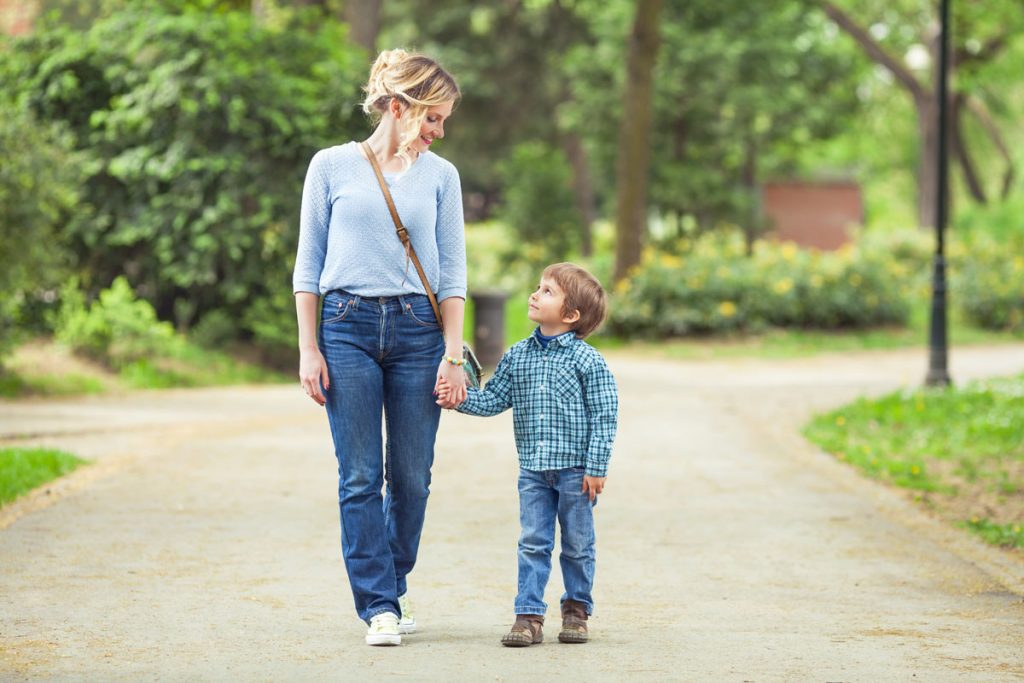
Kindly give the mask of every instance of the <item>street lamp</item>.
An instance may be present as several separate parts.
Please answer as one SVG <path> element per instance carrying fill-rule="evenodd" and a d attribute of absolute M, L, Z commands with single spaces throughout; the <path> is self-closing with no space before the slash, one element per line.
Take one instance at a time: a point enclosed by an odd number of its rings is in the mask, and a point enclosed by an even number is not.
<path fill-rule="evenodd" d="M 944 234 L 947 222 L 948 168 L 947 158 L 948 130 L 948 103 L 947 84 L 949 37 L 949 0 L 940 0 L 940 39 L 939 64 L 937 73 L 938 87 L 939 134 L 938 149 L 938 182 L 936 224 L 936 250 L 934 258 L 932 300 L 929 343 L 929 366 L 926 378 L 926 386 L 947 386 L 952 382 L 948 372 L 946 275 L 944 249 Z"/>

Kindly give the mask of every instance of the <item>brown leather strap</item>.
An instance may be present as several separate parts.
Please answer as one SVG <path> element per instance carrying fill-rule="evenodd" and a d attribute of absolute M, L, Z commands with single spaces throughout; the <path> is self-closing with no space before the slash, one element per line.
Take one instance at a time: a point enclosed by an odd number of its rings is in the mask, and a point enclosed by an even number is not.
<path fill-rule="evenodd" d="M 427 278 L 416 254 L 406 229 L 402 223 L 387 185 L 375 155 L 370 147 L 366 142 L 361 142 L 361 146 L 365 155 L 371 163 L 384 196 L 396 228 L 397 235 L 405 248 L 407 254 L 412 261 L 419 275 L 436 317 L 439 326 L 443 329 L 441 313 L 438 303 Z"/>

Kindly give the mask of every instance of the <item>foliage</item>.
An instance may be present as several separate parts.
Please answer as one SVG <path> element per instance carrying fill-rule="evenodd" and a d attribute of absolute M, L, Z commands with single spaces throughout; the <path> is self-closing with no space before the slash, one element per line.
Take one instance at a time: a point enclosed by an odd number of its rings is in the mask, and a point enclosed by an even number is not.
<path fill-rule="evenodd" d="M 609 325 L 615 333 L 625 336 L 671 337 L 710 333 L 759 331 L 771 326 L 832 329 L 853 328 L 905 323 L 908 317 L 910 288 L 905 284 L 892 286 L 906 274 L 905 267 L 883 252 L 849 246 L 835 252 L 803 251 L 791 243 L 757 242 L 752 259 L 746 256 L 742 238 L 735 233 L 707 236 L 679 243 L 679 254 L 647 251 L 642 265 L 616 288 Z"/>
<path fill-rule="evenodd" d="M 862 398 L 833 411 L 815 417 L 803 430 L 808 438 L 843 461 L 849 462 L 865 473 L 903 487 L 929 492 L 921 496 L 940 510 L 950 510 L 988 537 L 996 526 L 1016 524 L 1016 530 L 999 538 L 1021 545 L 1019 512 L 1024 501 L 1024 385 L 1024 375 L 969 384 L 961 388 L 896 392 L 877 399 Z"/>
<path fill-rule="evenodd" d="M 953 277 L 953 289 L 957 304 L 963 309 L 970 320 L 981 327 L 988 329 L 1016 331 L 1024 331 L 1024 239 L 1018 238 L 1000 242 L 989 236 L 981 234 L 969 240 L 965 256 Z"/>
<path fill-rule="evenodd" d="M 212 310 L 222 310 L 238 319 L 258 300 L 288 285 L 297 237 L 297 209 L 305 167 L 315 150 L 353 136 L 362 124 L 355 105 L 363 72 L 361 53 L 347 45 L 342 27 L 328 21 L 312 27 L 299 12 L 279 26 L 257 24 L 247 12 L 220 11 L 171 13 L 143 2 L 97 20 L 84 34 L 56 26 L 16 42 L 14 50 L 0 51 L 0 70 L 21 88 L 21 97 L 42 120 L 65 122 L 90 161 L 82 199 L 92 210 L 75 215 L 63 237 L 78 255 L 82 285 L 92 293 L 126 273 L 163 319 L 174 319 L 182 329 Z"/>
<path fill-rule="evenodd" d="M 58 228 L 68 217 L 75 205 L 77 174 L 74 156 L 69 152 L 69 140 L 56 126 L 40 124 L 24 109 L 0 101 L 0 202 L 0 253 L 3 263 L 0 269 L 0 362 L 18 338 L 14 326 L 18 321 L 25 302 L 35 298 L 41 290 L 53 285 L 66 267 L 66 254 L 60 239 Z"/>
<path fill-rule="evenodd" d="M 62 292 L 62 304 L 54 327 L 56 339 L 76 350 L 117 369 L 151 356 L 171 353 L 184 342 L 174 331 L 170 323 L 159 321 L 151 304 L 136 297 L 126 278 L 118 276 L 109 288 L 101 292 L 97 300 L 88 305 L 75 280 L 65 286 Z"/>
<path fill-rule="evenodd" d="M 86 461 L 68 453 L 52 449 L 0 448 L 0 505 L 6 504 L 21 495 L 51 480 L 68 473 Z"/>
<path fill-rule="evenodd" d="M 504 187 L 504 196 L 499 218 L 515 231 L 518 241 L 517 257 L 525 257 L 530 262 L 536 264 L 561 261 L 579 242 L 579 227 L 581 220 L 575 205 L 571 185 L 571 169 L 562 152 L 539 142 L 530 142 L 517 145 L 499 167 Z"/>

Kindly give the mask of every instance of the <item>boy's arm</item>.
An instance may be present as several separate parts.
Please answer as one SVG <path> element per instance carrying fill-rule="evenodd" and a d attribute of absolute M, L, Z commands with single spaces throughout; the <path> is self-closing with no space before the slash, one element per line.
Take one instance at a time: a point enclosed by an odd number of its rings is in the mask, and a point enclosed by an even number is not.
<path fill-rule="evenodd" d="M 468 389 L 466 400 L 455 408 L 459 411 L 466 414 L 480 416 L 494 416 L 512 407 L 512 364 L 511 360 L 512 350 L 504 354 L 491 379 L 480 389 Z"/>
<path fill-rule="evenodd" d="M 618 402 L 616 382 L 603 358 L 598 354 L 594 361 L 583 375 L 585 407 L 590 430 L 585 462 L 586 474 L 593 477 L 607 477 L 608 465 L 617 428 L 617 418 Z"/>

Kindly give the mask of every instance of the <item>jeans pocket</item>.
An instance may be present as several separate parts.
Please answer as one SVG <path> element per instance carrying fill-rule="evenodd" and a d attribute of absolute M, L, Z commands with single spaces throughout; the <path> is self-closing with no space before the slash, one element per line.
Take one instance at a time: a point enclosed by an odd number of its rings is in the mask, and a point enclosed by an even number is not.
<path fill-rule="evenodd" d="M 331 324 L 343 321 L 349 314 L 353 307 L 353 297 L 341 297 L 337 301 L 331 300 L 325 300 L 321 318 L 323 324 Z"/>
<path fill-rule="evenodd" d="M 436 316 L 431 305 L 428 301 L 424 303 L 416 302 L 418 303 L 406 302 L 405 307 L 405 312 L 413 322 L 421 326 L 426 327 L 439 328 Z"/>

